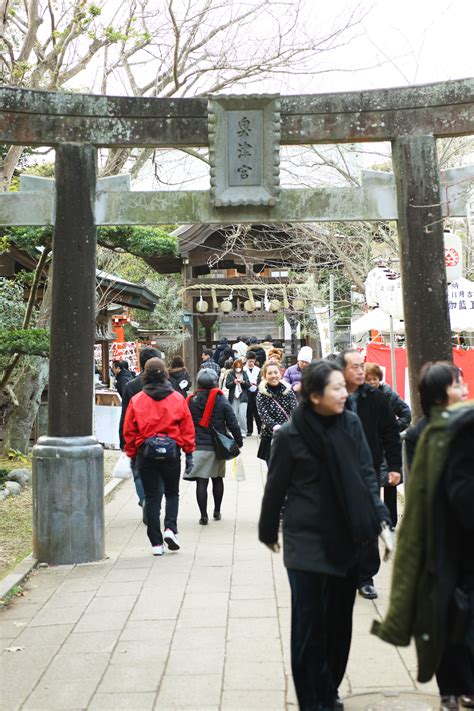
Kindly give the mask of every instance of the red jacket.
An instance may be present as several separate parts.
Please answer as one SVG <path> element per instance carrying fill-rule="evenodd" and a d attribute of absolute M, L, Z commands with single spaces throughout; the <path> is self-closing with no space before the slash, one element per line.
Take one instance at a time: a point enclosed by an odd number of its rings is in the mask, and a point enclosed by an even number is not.
<path fill-rule="evenodd" d="M 142 391 L 135 395 L 130 401 L 126 411 L 123 431 L 125 442 L 124 451 L 130 457 L 135 457 L 140 447 L 147 438 L 157 434 L 163 433 L 175 440 L 185 453 L 191 453 L 195 448 L 195 432 L 192 417 L 186 400 L 176 391 L 171 392 L 168 396 L 160 400 L 156 400 Z"/>

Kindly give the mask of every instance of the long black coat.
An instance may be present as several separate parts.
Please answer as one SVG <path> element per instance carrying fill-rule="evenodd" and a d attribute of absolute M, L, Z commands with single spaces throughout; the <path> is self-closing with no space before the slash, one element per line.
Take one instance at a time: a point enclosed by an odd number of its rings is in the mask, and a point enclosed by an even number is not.
<path fill-rule="evenodd" d="M 243 445 L 242 434 L 232 407 L 223 395 L 217 395 L 211 421 L 212 426 L 218 431 L 225 434 L 229 430 L 240 449 Z M 203 427 L 198 424 L 203 414 L 208 397 L 209 391 L 200 391 L 189 400 L 189 408 L 194 422 L 196 439 L 196 449 L 203 450 L 214 450 L 211 432 L 208 428 Z"/>
<path fill-rule="evenodd" d="M 326 554 L 323 536 L 320 526 L 321 512 L 324 506 L 322 498 L 321 477 L 328 475 L 325 463 L 316 459 L 304 442 L 294 423 L 290 421 L 274 434 L 267 482 L 262 503 L 259 525 L 259 539 L 266 544 L 275 543 L 278 538 L 279 518 L 281 507 L 285 501 L 283 528 L 284 564 L 288 568 L 343 576 L 347 571 L 329 560 Z M 352 412 L 344 411 L 331 426 L 342 427 L 347 434 L 347 452 L 343 455 L 355 459 L 359 464 L 361 473 L 373 497 L 380 520 L 389 520 L 388 512 L 378 496 L 378 483 L 371 461 L 370 453 L 359 418 Z M 339 535 L 336 529 L 333 536 Z"/>
<path fill-rule="evenodd" d="M 359 394 L 357 401 L 356 411 L 361 421 L 367 442 L 372 455 L 373 467 L 378 475 L 385 454 L 388 470 L 402 473 L 402 465 L 401 444 L 398 425 L 387 398 L 379 389 L 374 389 L 365 382 L 359 389 Z M 345 407 L 350 409 L 349 401 Z"/>

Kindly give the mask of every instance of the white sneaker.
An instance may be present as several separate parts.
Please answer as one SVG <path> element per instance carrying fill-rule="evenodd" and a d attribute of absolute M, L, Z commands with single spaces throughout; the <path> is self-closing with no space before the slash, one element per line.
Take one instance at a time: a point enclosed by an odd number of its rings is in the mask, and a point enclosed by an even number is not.
<path fill-rule="evenodd" d="M 168 546 L 169 549 L 175 551 L 181 549 L 177 539 L 176 535 L 171 529 L 167 528 L 164 533 L 164 540 Z"/>
<path fill-rule="evenodd" d="M 163 555 L 164 551 L 164 548 L 162 544 L 151 547 L 153 548 L 152 549 L 152 554 L 155 556 L 159 556 Z"/>

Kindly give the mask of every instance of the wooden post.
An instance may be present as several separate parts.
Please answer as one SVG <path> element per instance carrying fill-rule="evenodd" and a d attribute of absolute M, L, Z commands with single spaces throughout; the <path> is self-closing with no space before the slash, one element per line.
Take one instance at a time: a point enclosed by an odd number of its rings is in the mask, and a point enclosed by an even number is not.
<path fill-rule="evenodd" d="M 33 541 L 34 555 L 38 560 L 56 564 L 71 564 L 99 560 L 104 557 L 103 451 L 93 435 L 94 356 L 96 257 L 95 199 L 96 181 L 96 149 L 89 145 L 66 144 L 58 146 L 56 154 L 56 213 L 53 243 L 53 268 L 48 426 L 48 436 L 40 438 L 33 451 Z"/>
<path fill-rule="evenodd" d="M 397 137 L 392 143 L 393 167 L 396 181 L 398 210 L 398 226 L 407 354 L 409 373 L 411 401 L 415 416 L 419 416 L 420 410 L 417 388 L 418 375 L 422 365 L 428 361 L 441 360 L 452 360 L 451 336 L 447 297 L 447 285 L 444 255 L 443 226 L 440 193 L 440 181 L 435 138 L 431 135 Z"/>

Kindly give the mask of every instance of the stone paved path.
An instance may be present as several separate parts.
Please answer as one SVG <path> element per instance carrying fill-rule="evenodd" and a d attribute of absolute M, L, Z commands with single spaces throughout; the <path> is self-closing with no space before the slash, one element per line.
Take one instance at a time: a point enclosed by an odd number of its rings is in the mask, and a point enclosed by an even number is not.
<path fill-rule="evenodd" d="M 41 568 L 31 577 L 24 596 L 15 600 L 0 616 L 0 708 L 4 710 L 53 711 L 127 709 L 138 711 L 183 709 L 205 711 L 277 711 L 297 708 L 291 678 L 289 656 L 290 591 L 280 555 L 273 555 L 257 541 L 256 525 L 266 472 L 255 457 L 257 441 L 254 437 L 245 442 L 246 483 L 226 479 L 222 521 L 200 527 L 193 483 L 182 483 L 179 528 L 182 551 L 152 558 L 131 481 L 123 483 L 106 508 L 108 560 L 97 564 Z M 435 707 L 436 684 L 420 686 L 416 682 L 414 649 L 396 649 L 368 634 L 372 619 L 385 610 L 391 569 L 386 563 L 376 581 L 380 598 L 375 603 L 358 598 L 355 611 L 353 646 L 342 693 L 347 711 L 370 708 L 391 711 L 409 707 L 420 711 Z"/>

